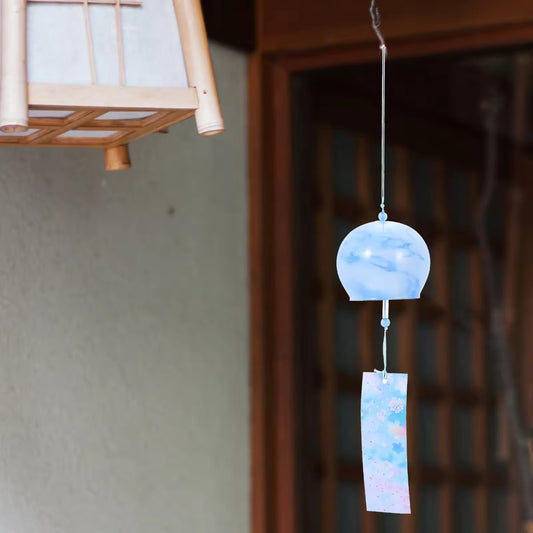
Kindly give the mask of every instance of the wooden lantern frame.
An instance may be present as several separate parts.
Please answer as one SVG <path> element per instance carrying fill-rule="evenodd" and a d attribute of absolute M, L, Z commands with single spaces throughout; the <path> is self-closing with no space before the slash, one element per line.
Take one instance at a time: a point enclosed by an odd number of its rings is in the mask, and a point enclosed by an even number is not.
<path fill-rule="evenodd" d="M 0 88 L 0 128 L 4 134 L 0 138 L 0 145 L 60 147 L 87 147 L 104 149 L 106 170 L 116 170 L 130 167 L 128 144 L 136 139 L 161 130 L 195 115 L 199 134 L 206 136 L 215 134 L 224 130 L 201 8 L 199 0 L 173 0 L 179 30 L 189 87 L 133 87 L 125 85 L 124 51 L 120 8 L 124 6 L 142 6 L 142 0 L 2 0 L 1 30 L 2 34 L 2 72 Z M 29 2 L 81 4 L 84 10 L 92 84 L 79 85 L 28 83 L 26 50 L 27 28 L 27 6 Z M 94 53 L 88 8 L 89 4 L 106 4 L 115 7 L 119 60 L 120 86 L 97 85 Z M 143 112 L 150 115 L 140 119 L 98 119 L 108 112 Z M 56 118 L 30 117 L 29 110 L 70 111 L 67 117 Z M 90 136 L 95 131 L 115 132 L 105 137 Z M 77 136 L 64 136 L 68 131 L 78 130 Z M 85 130 L 88 137 L 82 137 Z"/>

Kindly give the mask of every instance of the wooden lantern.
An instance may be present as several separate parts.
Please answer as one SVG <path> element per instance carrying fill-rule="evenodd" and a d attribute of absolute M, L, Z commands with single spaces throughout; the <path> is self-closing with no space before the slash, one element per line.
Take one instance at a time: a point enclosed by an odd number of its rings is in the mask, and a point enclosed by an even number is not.
<path fill-rule="evenodd" d="M 199 0 L 1 0 L 1 16 L 0 145 L 97 147 L 104 149 L 106 170 L 116 170 L 130 167 L 128 143 L 195 115 L 199 135 L 211 135 L 223 131 L 224 127 L 219 105 L 202 14 Z"/>

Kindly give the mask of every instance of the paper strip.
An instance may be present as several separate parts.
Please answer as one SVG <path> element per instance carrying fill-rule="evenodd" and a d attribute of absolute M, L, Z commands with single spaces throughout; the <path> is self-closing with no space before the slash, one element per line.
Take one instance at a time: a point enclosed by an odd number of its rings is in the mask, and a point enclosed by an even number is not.
<path fill-rule="evenodd" d="M 367 511 L 410 514 L 410 505 L 407 464 L 406 411 L 407 374 L 387 373 L 387 383 L 383 383 L 382 372 L 364 372 L 363 376 L 361 402 L 361 427 L 363 470 Z"/>

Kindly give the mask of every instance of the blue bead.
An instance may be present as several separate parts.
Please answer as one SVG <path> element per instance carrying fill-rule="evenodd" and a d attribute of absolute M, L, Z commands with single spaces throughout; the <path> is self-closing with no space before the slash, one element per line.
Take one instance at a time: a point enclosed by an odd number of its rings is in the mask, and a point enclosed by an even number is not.
<path fill-rule="evenodd" d="M 383 318 L 381 321 L 381 326 L 384 328 L 388 328 L 390 325 L 390 320 L 386 318 Z"/>
<path fill-rule="evenodd" d="M 383 211 L 381 211 L 378 215 L 378 219 L 382 222 L 386 221 L 388 217 L 387 213 Z"/>

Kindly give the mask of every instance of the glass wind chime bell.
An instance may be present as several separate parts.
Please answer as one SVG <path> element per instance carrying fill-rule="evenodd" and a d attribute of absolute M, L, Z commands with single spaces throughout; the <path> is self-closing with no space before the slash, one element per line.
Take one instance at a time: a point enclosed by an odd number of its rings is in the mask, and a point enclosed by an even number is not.
<path fill-rule="evenodd" d="M 387 373 L 387 353 L 386 334 L 390 325 L 389 312 L 389 300 L 418 299 L 429 275 L 430 257 L 428 248 L 422 237 L 412 227 L 396 222 L 388 221 L 385 209 L 385 68 L 387 49 L 379 27 L 379 13 L 372 0 L 370 11 L 373 27 L 381 43 L 380 48 L 382 53 L 381 114 L 381 209 L 377 220 L 357 227 L 346 236 L 339 248 L 337 258 L 337 269 L 339 277 L 351 301 L 382 300 L 383 354 L 384 370 L 363 373 L 361 404 L 361 433 L 364 481 L 367 510 L 379 512 L 410 513 L 410 505 L 407 466 L 406 411 L 407 374 Z"/>

